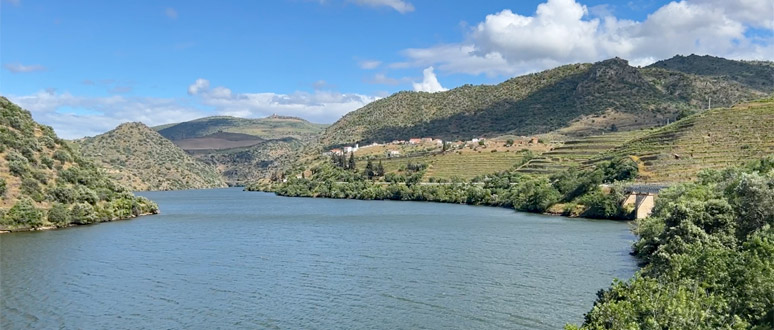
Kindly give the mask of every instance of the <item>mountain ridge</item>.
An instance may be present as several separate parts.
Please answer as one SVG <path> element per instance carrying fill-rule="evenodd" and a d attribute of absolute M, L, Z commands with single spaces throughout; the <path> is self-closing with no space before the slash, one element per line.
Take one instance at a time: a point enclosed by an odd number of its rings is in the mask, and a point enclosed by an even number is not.
<path fill-rule="evenodd" d="M 319 144 L 324 148 L 357 143 L 383 142 L 414 137 L 431 137 L 452 140 L 486 137 L 508 134 L 523 135 L 543 134 L 569 127 L 586 119 L 585 129 L 576 129 L 566 134 L 587 135 L 623 127 L 635 129 L 659 126 L 675 119 L 686 111 L 702 111 L 708 96 L 713 96 L 713 105 L 726 106 L 763 97 L 774 90 L 761 83 L 751 85 L 719 75 L 699 74 L 665 69 L 658 65 L 642 68 L 630 66 L 624 59 L 614 58 L 594 63 L 570 64 L 536 73 L 515 77 L 496 85 L 464 85 L 445 92 L 432 93 L 403 91 L 373 102 L 344 116 L 325 130 Z M 611 114 L 620 114 L 628 119 L 619 123 L 605 119 Z M 762 68 L 767 71 L 769 66 L 744 63 L 743 68 Z M 595 124 L 596 120 L 610 122 L 605 126 Z"/>

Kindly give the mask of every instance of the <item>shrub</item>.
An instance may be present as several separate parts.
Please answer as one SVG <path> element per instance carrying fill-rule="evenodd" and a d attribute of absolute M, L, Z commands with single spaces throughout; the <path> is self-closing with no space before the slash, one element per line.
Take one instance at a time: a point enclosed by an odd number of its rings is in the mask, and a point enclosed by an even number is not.
<path fill-rule="evenodd" d="M 63 227 L 67 226 L 70 222 L 70 211 L 66 205 L 59 203 L 54 203 L 52 207 L 48 211 L 47 217 L 48 221 L 54 224 L 58 227 Z"/>
<path fill-rule="evenodd" d="M 36 228 L 43 225 L 43 213 L 40 209 L 36 208 L 33 201 L 29 198 L 23 197 L 11 208 L 5 216 L 7 222 L 13 225 L 27 227 Z"/>

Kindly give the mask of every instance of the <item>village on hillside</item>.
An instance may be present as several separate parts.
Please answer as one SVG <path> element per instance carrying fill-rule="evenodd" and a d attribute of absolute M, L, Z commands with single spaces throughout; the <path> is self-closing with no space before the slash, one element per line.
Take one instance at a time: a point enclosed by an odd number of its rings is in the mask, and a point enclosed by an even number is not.
<path fill-rule="evenodd" d="M 362 146 L 358 144 L 331 149 L 323 153 L 327 155 L 336 155 L 353 154 L 357 157 L 373 159 L 388 158 L 409 157 L 418 155 L 454 151 L 458 153 L 487 151 L 488 152 L 512 152 L 538 148 L 543 149 L 548 147 L 537 137 L 531 137 L 522 136 L 518 137 L 489 139 L 483 138 L 475 138 L 465 141 L 445 141 L 431 137 L 413 138 L 406 140 L 396 140 L 386 143 L 373 143 Z"/>

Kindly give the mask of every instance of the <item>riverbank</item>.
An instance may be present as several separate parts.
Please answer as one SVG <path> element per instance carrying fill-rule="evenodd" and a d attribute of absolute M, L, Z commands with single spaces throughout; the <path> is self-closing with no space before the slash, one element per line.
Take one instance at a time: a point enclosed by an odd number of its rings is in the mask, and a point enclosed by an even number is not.
<path fill-rule="evenodd" d="M 81 223 L 70 223 L 64 226 L 48 225 L 37 227 L 24 228 L 4 229 L 0 229 L 0 234 L 5 234 L 19 232 L 24 232 L 43 231 L 61 229 L 73 227 L 85 226 L 108 222 L 121 221 L 131 220 L 140 217 L 160 214 L 160 210 L 154 210 L 156 211 L 148 212 L 123 218 L 115 218 L 96 222 L 79 224 Z"/>

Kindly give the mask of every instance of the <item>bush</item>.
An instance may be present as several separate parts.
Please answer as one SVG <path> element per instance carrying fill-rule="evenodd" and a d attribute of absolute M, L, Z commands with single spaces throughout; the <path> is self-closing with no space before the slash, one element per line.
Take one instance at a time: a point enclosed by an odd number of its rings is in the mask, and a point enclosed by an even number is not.
<path fill-rule="evenodd" d="M 70 215 L 71 222 L 80 225 L 84 224 L 88 224 L 96 222 L 97 218 L 96 213 L 94 209 L 91 204 L 85 203 L 76 203 L 72 208 Z"/>
<path fill-rule="evenodd" d="M 67 226 L 70 222 L 70 210 L 64 204 L 58 203 L 54 203 L 52 207 L 48 211 L 47 217 L 48 221 L 54 224 L 58 227 L 63 227 Z"/>
<path fill-rule="evenodd" d="M 519 183 L 512 192 L 512 204 L 514 208 L 521 211 L 534 212 L 544 212 L 552 205 L 559 201 L 561 195 L 550 183 L 546 178 L 536 178 Z"/>
<path fill-rule="evenodd" d="M 7 183 L 5 179 L 4 178 L 0 178 L 0 198 L 2 198 L 4 197 L 6 192 L 7 192 Z"/>
<path fill-rule="evenodd" d="M 33 201 L 29 198 L 23 197 L 11 208 L 5 216 L 6 222 L 12 225 L 24 227 L 35 228 L 42 226 L 44 224 L 43 219 L 43 212 L 35 206 Z"/>

